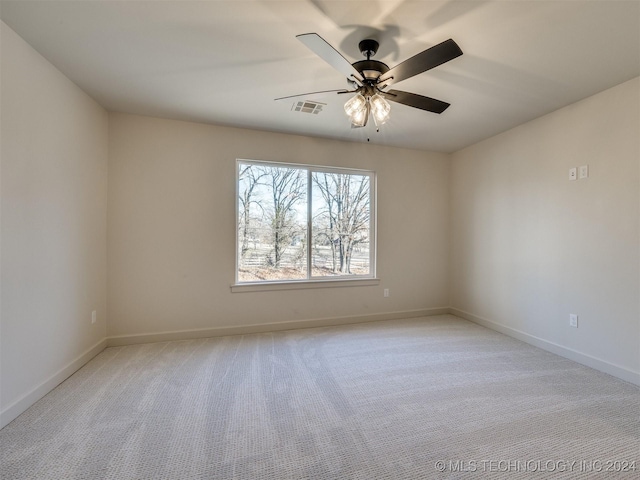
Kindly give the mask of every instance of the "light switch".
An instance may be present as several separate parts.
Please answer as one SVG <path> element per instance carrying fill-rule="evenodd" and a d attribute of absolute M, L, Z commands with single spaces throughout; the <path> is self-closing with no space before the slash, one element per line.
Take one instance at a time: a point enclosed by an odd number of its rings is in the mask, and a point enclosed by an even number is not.
<path fill-rule="evenodd" d="M 589 174 L 589 172 L 588 165 L 584 165 L 579 167 L 579 177 L 580 179 L 584 179 L 588 178 Z"/>
<path fill-rule="evenodd" d="M 569 326 L 577 328 L 578 326 L 578 315 L 576 314 L 570 314 L 569 317 Z"/>

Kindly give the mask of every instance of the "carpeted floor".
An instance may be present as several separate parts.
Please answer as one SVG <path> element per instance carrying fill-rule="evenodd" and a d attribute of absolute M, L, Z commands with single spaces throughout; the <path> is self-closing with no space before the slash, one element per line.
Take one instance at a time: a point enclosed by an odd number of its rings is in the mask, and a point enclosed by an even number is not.
<path fill-rule="evenodd" d="M 0 432 L 1 479 L 347 479 L 514 478 L 640 478 L 640 388 L 450 315 L 428 318 L 108 348 Z"/>

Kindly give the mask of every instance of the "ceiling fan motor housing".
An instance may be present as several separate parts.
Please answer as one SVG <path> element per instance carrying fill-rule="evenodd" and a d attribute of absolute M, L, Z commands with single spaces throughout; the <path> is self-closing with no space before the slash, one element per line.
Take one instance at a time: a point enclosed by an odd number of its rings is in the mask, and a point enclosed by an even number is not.
<path fill-rule="evenodd" d="M 358 71 L 367 82 L 372 82 L 375 84 L 379 77 L 383 74 L 389 71 L 389 67 L 382 62 L 375 60 L 362 60 L 352 64 L 354 68 Z"/>

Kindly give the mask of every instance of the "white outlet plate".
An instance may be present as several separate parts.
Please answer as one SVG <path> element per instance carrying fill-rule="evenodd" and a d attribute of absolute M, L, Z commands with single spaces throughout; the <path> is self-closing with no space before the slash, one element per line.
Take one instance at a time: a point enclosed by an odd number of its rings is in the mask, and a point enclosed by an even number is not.
<path fill-rule="evenodd" d="M 389 297 L 390 293 L 388 288 L 385 288 L 383 293 L 384 297 Z"/>
<path fill-rule="evenodd" d="M 589 170 L 588 165 L 584 165 L 579 167 L 579 178 L 581 179 L 585 179 L 589 177 Z"/>
<path fill-rule="evenodd" d="M 569 169 L 569 180 L 572 181 L 577 179 L 577 168 L 575 167 Z"/>
<path fill-rule="evenodd" d="M 577 328 L 578 326 L 578 315 L 576 314 L 570 314 L 569 317 L 569 326 Z"/>
<path fill-rule="evenodd" d="M 92 324 L 96 323 L 97 319 L 97 312 L 94 310 L 91 315 L 91 322 Z"/>

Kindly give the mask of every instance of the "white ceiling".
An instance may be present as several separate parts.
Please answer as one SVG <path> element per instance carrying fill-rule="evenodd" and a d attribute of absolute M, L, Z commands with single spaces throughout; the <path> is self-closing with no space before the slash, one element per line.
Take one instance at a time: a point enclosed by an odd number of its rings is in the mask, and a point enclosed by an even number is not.
<path fill-rule="evenodd" d="M 67 1 L 1 0 L 1 19 L 107 110 L 308 135 L 376 143 L 449 153 L 640 75 L 640 0 L 476 1 L 375 0 L 357 1 L 302 0 L 294 1 L 156 1 Z M 299 33 L 317 32 L 352 62 L 363 59 L 356 46 L 363 38 L 375 38 L 381 43 L 376 59 L 393 66 L 423 50 L 452 37 L 464 52 L 462 56 L 393 87 L 450 102 L 452 106 L 439 115 L 392 103 L 391 119 L 376 133 L 373 128 L 352 129 L 342 109 L 345 95 L 307 97 L 328 104 L 319 115 L 292 112 L 290 102 L 274 102 L 275 97 L 347 87 L 345 79 L 294 37 Z"/>

